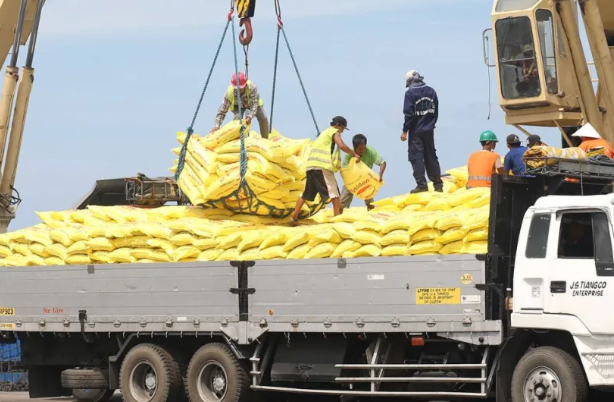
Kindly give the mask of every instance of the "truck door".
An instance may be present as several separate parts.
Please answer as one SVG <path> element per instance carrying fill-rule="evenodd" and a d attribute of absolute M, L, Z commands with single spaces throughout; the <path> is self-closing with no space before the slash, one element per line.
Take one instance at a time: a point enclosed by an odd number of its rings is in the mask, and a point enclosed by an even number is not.
<path fill-rule="evenodd" d="M 545 299 L 545 314 L 563 314 L 577 317 L 592 334 L 612 334 L 611 320 L 604 319 L 607 309 L 614 304 L 614 263 L 612 245 L 612 234 L 609 214 L 602 210 L 574 210 L 558 212 L 553 230 L 553 234 L 558 232 L 557 247 L 557 257 L 549 266 L 549 284 L 546 284 L 546 291 L 550 294 Z"/>

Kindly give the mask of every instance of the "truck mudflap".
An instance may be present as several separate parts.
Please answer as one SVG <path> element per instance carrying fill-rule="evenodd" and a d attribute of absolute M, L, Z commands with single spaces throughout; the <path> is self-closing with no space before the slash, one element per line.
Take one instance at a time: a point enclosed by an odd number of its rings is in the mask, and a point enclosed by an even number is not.
<path fill-rule="evenodd" d="M 483 291 L 477 289 L 485 283 L 485 262 L 478 260 L 475 255 L 455 255 L 451 256 L 426 256 L 288 261 L 260 261 L 248 269 L 248 284 L 255 291 L 249 297 L 249 323 L 268 332 L 366 333 L 405 332 L 424 332 L 437 333 L 448 338 L 478 345 L 501 344 L 501 322 L 485 319 L 486 302 Z"/>

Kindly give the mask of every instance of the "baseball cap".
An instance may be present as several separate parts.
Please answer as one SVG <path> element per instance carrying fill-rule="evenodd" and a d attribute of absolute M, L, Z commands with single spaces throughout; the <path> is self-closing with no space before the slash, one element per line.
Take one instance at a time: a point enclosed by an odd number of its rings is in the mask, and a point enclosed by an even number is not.
<path fill-rule="evenodd" d="M 519 135 L 513 134 L 509 134 L 511 135 L 508 135 L 506 140 L 507 144 L 520 144 L 521 142 L 521 141 L 518 136 Z"/>
<path fill-rule="evenodd" d="M 529 135 L 527 138 L 527 144 L 530 146 L 535 145 L 533 144 L 537 143 L 541 142 L 541 137 L 538 135 Z"/>
<path fill-rule="evenodd" d="M 331 126 L 334 126 L 338 124 L 344 126 L 346 130 L 350 130 L 349 129 L 347 126 L 347 121 L 344 117 L 340 116 L 337 116 L 333 118 L 331 122 Z"/>

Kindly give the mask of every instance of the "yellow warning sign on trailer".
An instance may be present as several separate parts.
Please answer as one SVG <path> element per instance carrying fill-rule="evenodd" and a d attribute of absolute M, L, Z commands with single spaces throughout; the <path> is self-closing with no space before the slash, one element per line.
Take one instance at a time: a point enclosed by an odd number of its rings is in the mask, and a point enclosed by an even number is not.
<path fill-rule="evenodd" d="M 0 330 L 12 330 L 16 329 L 16 324 L 12 323 L 0 323 Z"/>
<path fill-rule="evenodd" d="M 416 304 L 419 305 L 450 304 L 460 304 L 460 288 L 416 288 Z"/>
<path fill-rule="evenodd" d="M 11 307 L 0 307 L 0 316 L 3 315 L 14 315 L 15 313 L 15 309 Z"/>

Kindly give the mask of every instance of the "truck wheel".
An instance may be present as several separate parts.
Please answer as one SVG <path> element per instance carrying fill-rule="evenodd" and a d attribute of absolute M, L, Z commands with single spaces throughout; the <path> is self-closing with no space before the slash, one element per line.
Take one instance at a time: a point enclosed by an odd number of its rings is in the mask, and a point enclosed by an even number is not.
<path fill-rule="evenodd" d="M 107 390 L 99 389 L 73 389 L 73 397 L 79 402 L 105 402 L 109 400 L 114 394 L 116 390 L 112 390 L 106 389 Z"/>
<path fill-rule="evenodd" d="M 530 402 L 534 401 L 547 402 L 588 402 L 589 391 L 587 382 L 580 364 L 577 360 L 565 351 L 552 347 L 539 347 L 529 351 L 521 358 L 514 371 L 512 378 L 512 402 Z"/>
<path fill-rule="evenodd" d="M 182 377 L 179 365 L 175 359 L 162 347 L 152 344 L 141 344 L 132 348 L 127 354 L 122 364 L 120 372 L 120 388 L 125 402 L 173 402 L 185 399 Z"/>
<path fill-rule="evenodd" d="M 248 374 L 236 357 L 226 345 L 218 343 L 211 343 L 200 348 L 193 356 L 189 364 L 187 374 L 187 393 L 191 402 L 245 402 L 249 400 L 250 396 L 249 388 L 250 384 Z"/>
<path fill-rule="evenodd" d="M 108 371 L 96 368 L 86 368 L 82 369 L 68 369 L 61 372 L 61 381 L 62 387 L 69 389 L 78 389 L 105 390 L 109 388 Z"/>

